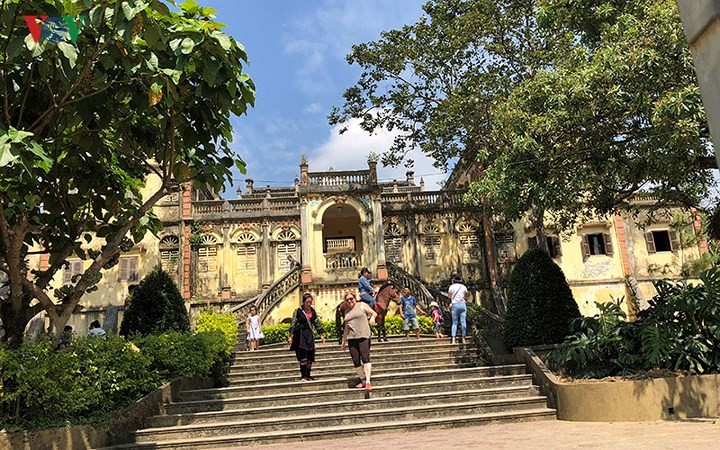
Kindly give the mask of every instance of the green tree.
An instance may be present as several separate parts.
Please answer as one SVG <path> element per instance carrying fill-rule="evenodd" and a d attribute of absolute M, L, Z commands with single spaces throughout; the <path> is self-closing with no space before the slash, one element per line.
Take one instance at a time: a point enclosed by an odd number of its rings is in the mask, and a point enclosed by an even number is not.
<path fill-rule="evenodd" d="M 180 4 L 178 12 L 168 10 L 173 1 L 148 0 L 108 1 L 28 1 L 10 0 L 0 3 L 0 87 L 2 94 L 0 113 L 0 270 L 9 275 L 10 297 L 0 305 L 0 317 L 17 343 L 28 320 L 43 308 L 48 313 L 57 337 L 84 294 L 94 289 L 103 270 L 116 265 L 120 251 L 128 249 L 148 231 L 155 231 L 162 225 L 150 209 L 162 197 L 179 189 L 179 185 L 187 180 L 220 191 L 234 164 L 244 171 L 244 162 L 228 148 L 232 135 L 230 116 L 243 114 L 254 101 L 254 83 L 241 69 L 247 58 L 243 46 L 221 31 L 222 25 L 213 20 L 215 11 L 189 0 Z M 53 17 L 72 16 L 69 27 L 55 25 L 53 33 L 44 32 L 37 43 L 29 33 L 22 16 L 29 13 Z M 51 292 L 50 282 L 73 254 L 91 263 L 87 269 L 69 286 Z M 31 272 L 27 258 L 38 253 L 50 254 L 48 269 Z M 141 193 L 149 176 L 159 178 L 159 189 Z M 84 245 L 96 237 L 104 243 L 99 251 L 88 251 Z"/>
<path fill-rule="evenodd" d="M 495 134 L 503 136 L 502 155 L 491 162 L 484 177 L 472 188 L 475 198 L 486 198 L 509 219 L 516 219 L 532 208 L 539 212 L 535 216 L 541 224 L 547 210 L 561 231 L 569 230 L 580 220 L 595 215 L 635 209 L 632 200 L 639 191 L 652 189 L 659 205 L 698 206 L 714 183 L 709 168 L 716 166 L 696 77 L 674 0 L 637 0 L 621 2 L 610 0 L 538 0 L 537 20 L 543 27 L 576 36 L 572 51 L 557 53 L 553 64 L 517 85 L 506 101 L 493 107 Z"/>
<path fill-rule="evenodd" d="M 190 332 L 189 316 L 183 299 L 178 289 L 177 285 L 167 272 L 163 271 L 160 267 L 155 267 L 139 284 L 134 290 L 124 314 L 120 330 L 121 335 L 126 336 L 137 334 L 145 335 L 155 333 L 160 333 L 171 330 L 182 332 Z"/>
<path fill-rule="evenodd" d="M 569 334 L 572 320 L 580 317 L 580 311 L 560 267 L 554 263 L 547 253 L 538 249 L 527 251 L 518 261 L 511 275 L 508 292 L 508 307 L 504 333 L 505 343 L 508 348 L 559 343 Z"/>
<path fill-rule="evenodd" d="M 384 33 L 379 40 L 353 46 L 347 62 L 359 65 L 363 71 L 358 82 L 344 93 L 345 102 L 342 107 L 334 108 L 329 118 L 331 124 L 345 123 L 352 118 L 360 119 L 360 126 L 369 132 L 384 128 L 398 132 L 392 147 L 382 155 L 384 164 L 398 165 L 411 149 L 418 148 L 434 159 L 438 167 L 446 168 L 451 160 L 461 156 L 476 166 L 470 178 L 481 178 L 486 167 L 502 150 L 496 133 L 492 133 L 494 120 L 492 105 L 503 102 L 515 86 L 552 62 L 555 54 L 570 45 L 572 36 L 549 33 L 539 27 L 535 19 L 535 0 L 432 0 L 423 7 L 426 14 L 417 23 Z M 483 195 L 475 199 L 482 208 L 485 244 L 491 283 L 495 284 L 497 280 L 491 206 Z"/>

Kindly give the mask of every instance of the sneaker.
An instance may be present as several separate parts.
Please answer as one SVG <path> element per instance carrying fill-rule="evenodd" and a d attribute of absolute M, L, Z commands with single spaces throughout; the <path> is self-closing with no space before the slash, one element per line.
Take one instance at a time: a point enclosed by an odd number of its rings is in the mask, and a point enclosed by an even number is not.
<path fill-rule="evenodd" d="M 303 382 L 307 381 L 307 379 L 305 378 L 301 378 L 300 381 Z"/>
<path fill-rule="evenodd" d="M 309 376 L 304 380 L 309 381 L 315 381 L 315 379 L 311 376 Z"/>
<path fill-rule="evenodd" d="M 366 382 L 365 384 L 365 388 L 367 391 L 371 391 L 372 389 L 371 383 L 370 382 Z"/>

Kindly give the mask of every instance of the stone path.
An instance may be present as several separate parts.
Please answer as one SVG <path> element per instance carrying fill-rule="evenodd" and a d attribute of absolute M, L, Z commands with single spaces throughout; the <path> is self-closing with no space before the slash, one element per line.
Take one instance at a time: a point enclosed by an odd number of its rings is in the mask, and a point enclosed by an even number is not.
<path fill-rule="evenodd" d="M 303 450 L 355 450 L 359 448 L 366 450 L 400 450 L 481 449 L 622 449 L 645 450 L 676 449 L 707 449 L 720 448 L 720 419 L 716 420 L 637 423 L 602 423 L 551 421 L 501 424 L 408 433 L 401 432 L 343 439 L 309 441 L 302 444 Z M 252 447 L 263 450 L 288 449 L 288 443 Z"/>

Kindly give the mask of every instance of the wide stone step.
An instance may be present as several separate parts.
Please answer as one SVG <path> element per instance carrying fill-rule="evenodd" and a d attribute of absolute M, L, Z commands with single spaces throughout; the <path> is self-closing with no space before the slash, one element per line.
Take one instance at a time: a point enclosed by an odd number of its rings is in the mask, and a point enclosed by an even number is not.
<path fill-rule="evenodd" d="M 389 367 L 402 368 L 414 368 L 424 363 L 429 365 L 441 363 L 463 363 L 469 359 L 462 355 L 453 355 L 447 354 L 434 357 L 421 357 L 417 355 L 396 361 L 379 360 L 377 361 L 373 360 L 373 370 L 378 370 Z M 240 375 L 247 379 L 272 377 L 274 376 L 281 377 L 298 373 L 298 362 L 295 360 L 286 365 L 276 365 L 270 370 L 264 370 L 250 369 L 238 366 L 232 366 L 228 375 L 232 376 Z M 316 361 L 313 365 L 313 373 L 324 370 L 334 370 L 350 368 L 352 371 L 352 363 L 350 357 L 331 361 Z"/>
<path fill-rule="evenodd" d="M 416 370 L 449 370 L 455 368 L 470 368 L 475 367 L 475 363 L 458 363 L 453 361 L 443 360 L 428 362 L 420 362 L 412 364 L 400 363 L 373 364 L 372 372 L 373 376 L 379 376 L 389 372 L 396 372 L 399 370 L 411 371 Z M 262 373 L 251 376 L 246 376 L 243 374 L 231 374 L 228 378 L 230 382 L 230 386 L 242 386 L 263 385 L 271 383 L 282 383 L 300 381 L 299 367 L 297 365 L 293 370 L 286 370 L 268 373 Z M 356 375 L 351 363 L 347 362 L 344 366 L 339 366 L 327 368 L 313 366 L 312 375 L 318 381 L 326 379 L 339 378 L 347 378 Z"/>
<path fill-rule="evenodd" d="M 371 357 L 373 362 L 388 362 L 401 361 L 409 359 L 416 359 L 421 356 L 427 358 L 431 358 L 447 356 L 453 356 L 467 360 L 475 360 L 475 353 L 468 351 L 455 349 L 448 347 L 444 349 L 432 349 L 427 351 L 419 349 L 409 350 L 404 353 L 392 353 L 388 354 L 371 351 Z M 283 356 L 279 355 L 273 358 L 265 358 L 254 361 L 236 362 L 233 363 L 233 368 L 244 368 L 250 371 L 267 371 L 285 368 L 290 368 L 297 365 L 297 361 L 294 353 L 289 353 Z M 351 362 L 350 353 L 347 351 L 336 355 L 316 354 L 315 364 L 335 363 L 344 361 Z"/>
<path fill-rule="evenodd" d="M 154 416 L 147 420 L 147 427 L 157 428 L 199 424 L 209 424 L 221 422 L 232 422 L 244 420 L 273 419 L 279 417 L 286 417 L 295 414 L 300 410 L 310 410 L 315 414 L 324 414 L 350 412 L 363 412 L 392 407 L 403 407 L 429 405 L 439 405 L 456 402 L 527 397 L 534 397 L 538 395 L 538 389 L 534 386 L 511 386 L 498 388 L 443 392 L 437 392 L 392 396 L 373 396 L 369 399 L 359 398 L 348 400 L 337 400 L 309 403 L 316 398 L 305 399 L 305 403 L 295 403 L 288 405 L 248 408 L 235 410 Z"/>
<path fill-rule="evenodd" d="M 455 414 L 437 417 L 408 420 L 400 422 L 390 421 L 379 423 L 343 425 L 327 427 L 297 429 L 276 431 L 260 433 L 249 433 L 208 438 L 184 438 L 177 440 L 127 444 L 112 447 L 117 450 L 130 448 L 147 449 L 175 449 L 180 450 L 197 449 L 224 448 L 236 446 L 245 446 L 272 443 L 291 442 L 335 438 L 353 437 L 362 434 L 381 433 L 403 431 L 415 431 L 495 423 L 526 421 L 555 420 L 555 411 L 547 408 L 539 408 L 518 411 L 459 415 Z"/>
<path fill-rule="evenodd" d="M 311 382 L 275 382 L 270 378 L 266 384 L 260 384 L 249 386 L 237 386 L 222 388 L 187 391 L 180 393 L 181 400 L 203 400 L 241 396 L 261 395 L 269 391 L 276 393 L 310 392 L 347 387 L 348 383 L 347 377 L 337 377 Z M 479 377 L 489 377 L 503 375 L 521 374 L 525 373 L 525 365 L 505 365 L 442 370 L 428 370 L 424 371 L 385 373 L 372 377 L 373 385 L 381 386 L 397 382 L 398 378 L 406 382 L 426 382 L 444 380 L 460 380 Z"/>
<path fill-rule="evenodd" d="M 442 418 L 450 413 L 458 415 L 472 415 L 524 410 L 536 410 L 546 406 L 546 397 L 537 397 L 467 401 L 453 403 L 399 407 L 391 407 L 384 409 L 377 409 L 361 414 L 338 414 L 334 412 L 317 414 L 311 405 L 305 410 L 308 414 L 301 415 L 302 410 L 296 410 L 294 415 L 269 419 L 265 418 L 232 422 L 226 422 L 145 429 L 135 432 L 135 442 L 151 442 L 188 438 L 224 436 L 230 434 L 259 433 L 275 431 L 345 425 L 383 423 L 390 421 L 404 421 L 419 418 Z"/>
<path fill-rule="evenodd" d="M 528 387 L 532 385 L 532 376 L 527 374 L 516 375 L 481 377 L 472 377 L 464 379 L 432 380 L 424 382 L 410 381 L 404 379 L 391 381 L 385 385 L 373 383 L 372 398 L 427 394 L 464 390 L 493 389 L 508 387 Z M 239 394 L 226 393 L 214 399 L 184 399 L 167 405 L 167 413 L 172 414 L 179 414 L 199 412 L 219 411 L 276 406 L 290 406 L 308 401 L 309 393 L 302 391 L 295 391 L 288 393 L 280 394 L 269 391 L 251 396 L 246 396 Z M 312 392 L 311 397 L 314 402 L 324 402 L 365 399 L 366 395 L 365 391 L 344 387 L 339 389 L 329 389 Z"/>
<path fill-rule="evenodd" d="M 389 342 L 382 342 L 378 340 L 376 336 L 372 336 L 372 344 L 373 348 L 390 348 L 409 345 L 416 346 L 420 345 L 424 346 L 429 345 L 450 345 L 450 338 L 437 339 L 434 335 L 422 335 L 418 341 L 412 334 L 409 340 L 405 339 L 404 335 L 397 335 L 390 337 Z M 281 353 L 288 350 L 288 344 L 284 342 L 278 343 L 261 345 L 259 349 L 255 351 L 242 350 L 237 345 L 234 349 L 239 356 L 252 356 L 276 352 Z M 332 339 L 328 338 L 324 345 L 320 340 L 316 340 L 316 349 L 319 351 L 325 349 L 334 349 L 339 348 L 339 343 L 337 339 Z M 468 346 L 472 344 L 454 344 L 460 346 Z"/>
<path fill-rule="evenodd" d="M 423 341 L 403 341 L 392 346 L 371 344 L 371 354 L 380 356 L 397 355 L 402 355 L 443 351 L 452 352 L 467 351 L 471 350 L 470 347 L 462 345 L 450 345 L 445 341 L 426 344 L 419 344 Z M 251 364 L 258 364 L 277 361 L 278 359 L 291 358 L 295 358 L 295 351 L 290 351 L 288 346 L 283 347 L 285 348 L 269 351 L 260 351 L 236 353 L 233 362 L 237 365 L 245 366 Z M 320 347 L 316 348 L 316 358 L 338 358 L 349 357 L 349 350 L 342 350 L 340 346 L 336 344 L 331 347 Z"/>

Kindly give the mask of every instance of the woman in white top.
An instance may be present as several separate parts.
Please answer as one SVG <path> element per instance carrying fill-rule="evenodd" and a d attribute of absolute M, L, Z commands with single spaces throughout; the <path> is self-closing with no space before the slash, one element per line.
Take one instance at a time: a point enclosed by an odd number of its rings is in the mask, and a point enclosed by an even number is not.
<path fill-rule="evenodd" d="M 448 296 L 451 300 L 451 312 L 452 318 L 451 337 L 451 344 L 455 344 L 458 325 L 460 322 L 461 330 L 461 336 L 460 343 L 464 343 L 467 329 L 466 322 L 466 299 L 468 295 L 468 291 L 465 285 L 460 281 L 462 281 L 459 275 L 455 275 L 453 278 L 453 284 L 449 287 Z"/>

